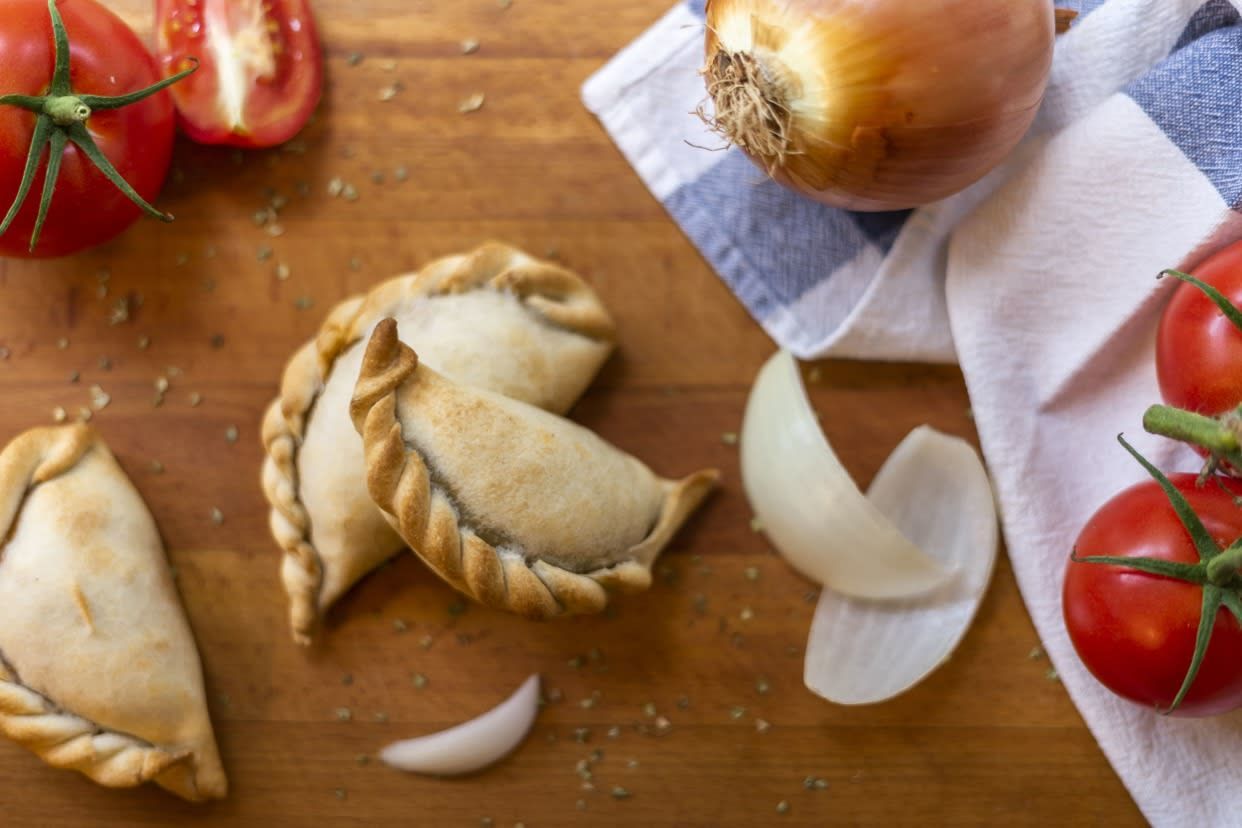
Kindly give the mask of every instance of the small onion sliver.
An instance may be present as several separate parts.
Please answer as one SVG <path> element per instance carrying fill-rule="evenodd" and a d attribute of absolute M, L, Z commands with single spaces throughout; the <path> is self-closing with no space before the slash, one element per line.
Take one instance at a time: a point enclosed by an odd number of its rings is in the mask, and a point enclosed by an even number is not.
<path fill-rule="evenodd" d="M 762 367 L 750 393 L 739 442 L 743 487 L 760 526 L 788 563 L 805 576 L 846 596 L 875 599 L 903 598 L 926 593 L 951 581 L 952 572 L 911 543 L 867 497 L 859 490 L 820 429 L 793 356 L 782 349 Z"/>
<path fill-rule="evenodd" d="M 531 676 L 506 700 L 496 707 L 474 719 L 440 732 L 390 744 L 381 751 L 380 757 L 386 764 L 401 770 L 436 776 L 452 776 L 472 773 L 495 763 L 510 753 L 523 741 L 533 724 L 538 710 L 540 685 L 539 675 Z"/>
<path fill-rule="evenodd" d="M 803 680 L 812 691 L 834 703 L 852 705 L 885 701 L 915 686 L 947 659 L 966 633 L 990 580 L 997 553 L 999 534 L 993 493 L 985 470 L 975 450 L 966 442 L 924 426 L 913 430 L 888 459 L 870 487 L 868 498 L 912 541 L 959 575 L 934 593 L 899 601 L 860 601 L 824 590 L 815 612 L 806 652 Z"/>

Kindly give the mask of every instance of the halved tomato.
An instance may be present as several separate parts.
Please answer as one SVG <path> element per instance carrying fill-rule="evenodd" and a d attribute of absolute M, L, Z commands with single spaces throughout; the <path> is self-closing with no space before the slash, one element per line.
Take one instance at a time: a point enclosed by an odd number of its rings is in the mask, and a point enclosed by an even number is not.
<path fill-rule="evenodd" d="M 171 76 L 189 65 L 191 56 L 201 62 L 200 70 L 171 89 L 182 130 L 194 141 L 207 144 L 227 144 L 246 147 L 269 147 L 288 141 L 304 127 L 320 98 L 322 85 L 322 56 L 314 19 L 308 0 L 157 0 L 156 40 L 158 61 L 165 76 Z"/>

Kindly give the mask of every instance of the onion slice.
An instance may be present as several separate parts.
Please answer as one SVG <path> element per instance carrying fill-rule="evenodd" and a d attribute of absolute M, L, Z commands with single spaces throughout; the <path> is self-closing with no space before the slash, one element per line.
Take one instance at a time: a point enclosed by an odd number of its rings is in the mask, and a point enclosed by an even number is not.
<path fill-rule="evenodd" d="M 887 460 L 868 491 L 869 500 L 911 541 L 934 557 L 946 568 L 956 569 L 957 577 L 933 593 L 910 599 L 884 602 L 854 600 L 825 590 L 816 609 L 806 651 L 804 680 L 809 689 L 832 702 L 850 705 L 875 703 L 894 697 L 918 683 L 945 661 L 961 640 L 977 610 L 990 579 L 997 553 L 999 534 L 992 490 L 983 464 L 970 444 L 923 426 L 912 431 Z"/>
<path fill-rule="evenodd" d="M 888 599 L 921 595 L 950 582 L 953 573 L 918 548 L 860 491 L 825 438 L 803 386 L 796 360 L 784 349 L 772 357 L 760 371 L 749 397 L 740 438 L 741 470 L 744 489 L 757 519 L 779 552 L 800 573 L 826 587 L 854 598 Z"/>
<path fill-rule="evenodd" d="M 381 751 L 380 757 L 386 764 L 401 770 L 437 776 L 454 776 L 478 771 L 502 759 L 519 745 L 532 727 L 538 710 L 540 683 L 539 675 L 531 676 L 506 700 L 496 707 L 474 719 L 440 732 L 390 744 Z"/>

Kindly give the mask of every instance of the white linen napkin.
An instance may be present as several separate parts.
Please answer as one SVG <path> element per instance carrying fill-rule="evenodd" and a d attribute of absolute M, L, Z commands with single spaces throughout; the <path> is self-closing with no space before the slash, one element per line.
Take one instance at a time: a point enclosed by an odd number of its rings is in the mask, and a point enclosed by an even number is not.
<path fill-rule="evenodd" d="M 1059 39 L 1049 91 L 1031 134 L 1005 166 L 960 196 L 910 213 L 858 214 L 813 204 L 771 183 L 735 150 L 710 152 L 721 143 L 691 113 L 702 100 L 702 1 L 676 7 L 585 84 L 583 96 L 649 187 L 774 340 L 800 355 L 961 362 L 985 456 L 996 487 L 1007 544 L 1019 586 L 1049 656 L 1100 745 L 1146 817 L 1157 826 L 1228 825 L 1242 820 L 1242 714 L 1200 721 L 1163 717 L 1117 698 L 1095 683 L 1075 656 L 1061 618 L 1060 585 L 1072 540 L 1089 515 L 1110 496 L 1146 475 L 1115 441 L 1119 431 L 1164 470 L 1198 470 L 1198 460 L 1186 448 L 1142 433 L 1141 414 L 1159 395 L 1154 372 L 1154 332 L 1173 282 L 1154 279 L 1163 267 L 1189 268 L 1242 233 L 1242 0 L 1084 0 L 1078 22 Z"/>

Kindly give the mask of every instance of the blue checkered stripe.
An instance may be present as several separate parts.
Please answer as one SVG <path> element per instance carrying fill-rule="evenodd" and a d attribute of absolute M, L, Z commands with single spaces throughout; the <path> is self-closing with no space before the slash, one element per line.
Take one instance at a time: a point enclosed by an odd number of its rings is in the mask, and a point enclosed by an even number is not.
<path fill-rule="evenodd" d="M 888 254 L 911 212 L 859 213 L 820 205 L 793 193 L 770 180 L 734 148 L 699 178 L 683 185 L 664 201 L 666 208 L 754 317 L 763 320 L 794 303 L 808 291 L 852 267 L 874 267 L 875 253 Z M 1126 91 L 1213 183 L 1230 207 L 1242 208 L 1242 28 L 1236 8 L 1227 0 L 1208 0 L 1190 22 L 1170 57 Z M 1062 0 L 1056 5 L 1076 9 L 1082 19 L 1108 0 Z M 702 18 L 706 0 L 687 0 L 689 9 Z"/>

